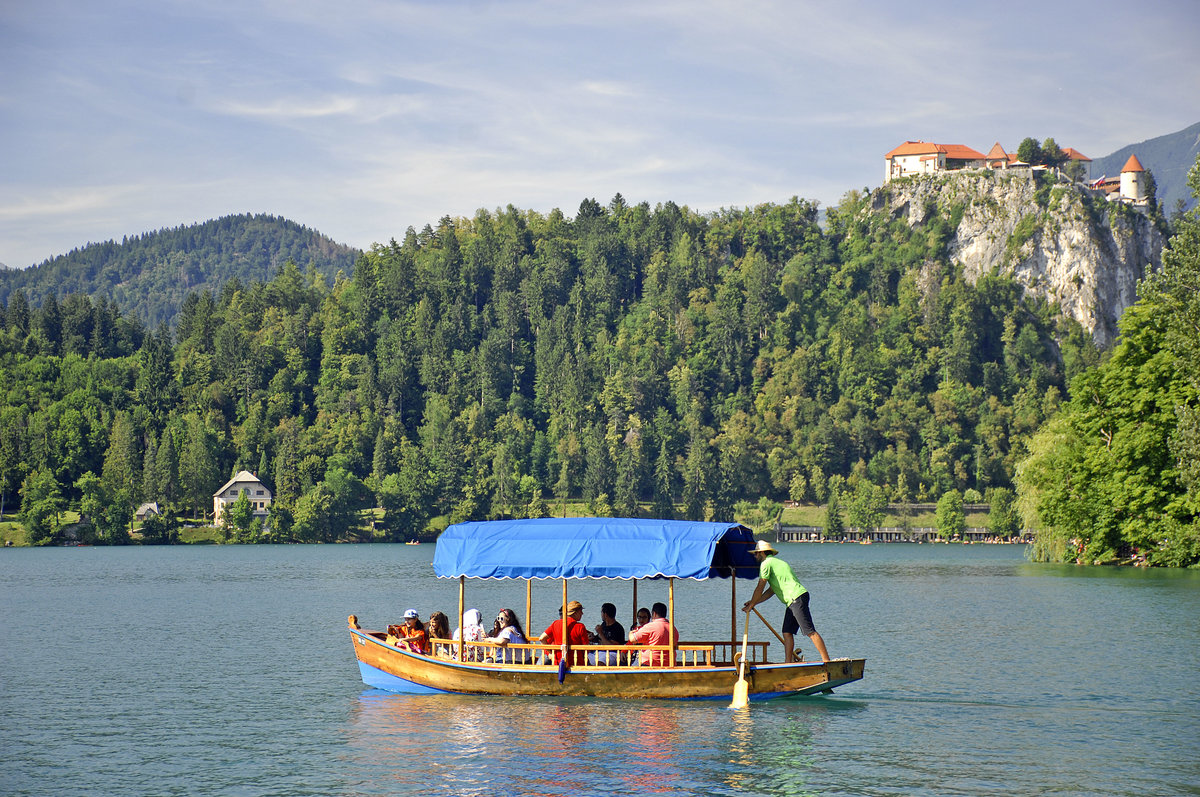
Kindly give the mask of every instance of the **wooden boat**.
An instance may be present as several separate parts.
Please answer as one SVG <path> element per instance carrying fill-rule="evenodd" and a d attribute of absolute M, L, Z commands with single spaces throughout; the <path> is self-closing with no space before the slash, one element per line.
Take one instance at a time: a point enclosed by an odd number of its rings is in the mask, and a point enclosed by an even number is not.
<path fill-rule="evenodd" d="M 714 641 L 673 641 L 667 645 L 586 646 L 586 655 L 579 648 L 536 644 L 499 646 L 493 643 L 434 640 L 427 654 L 413 652 L 381 631 L 363 630 L 354 614 L 347 621 L 362 680 L 369 686 L 393 692 L 422 694 L 555 695 L 606 697 L 729 700 L 738 677 L 743 645 L 738 638 L 736 588 L 731 589 L 730 639 Z M 452 525 L 438 539 L 433 564 L 436 576 L 459 579 L 459 618 L 463 614 L 466 578 L 523 578 L 526 586 L 526 628 L 530 626 L 531 579 L 562 579 L 562 615 L 566 615 L 568 580 L 582 578 L 628 579 L 633 581 L 634 606 L 639 579 L 668 579 L 669 587 L 668 620 L 674 625 L 674 579 L 712 579 L 758 579 L 758 565 L 748 551 L 754 542 L 750 529 L 738 524 L 608 518 L 580 518 L 477 522 Z M 829 662 L 771 663 L 767 658 L 768 642 L 747 643 L 745 677 L 750 701 L 822 693 L 863 678 L 864 659 L 836 659 Z M 661 651 L 662 666 L 640 666 L 637 662 L 640 651 Z"/>

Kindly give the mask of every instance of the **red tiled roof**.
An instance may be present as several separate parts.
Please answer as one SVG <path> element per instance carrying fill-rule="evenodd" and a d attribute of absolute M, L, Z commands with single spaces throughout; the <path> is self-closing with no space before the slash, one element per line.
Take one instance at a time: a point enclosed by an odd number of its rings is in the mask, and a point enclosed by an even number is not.
<path fill-rule="evenodd" d="M 1070 160 L 1089 161 L 1093 160 L 1089 158 L 1073 148 L 1069 147 L 1062 150 L 1063 152 Z"/>
<path fill-rule="evenodd" d="M 971 148 L 964 145 L 956 144 L 944 145 L 928 142 L 919 142 L 907 141 L 886 154 L 884 159 L 890 159 L 894 157 L 905 155 L 918 155 L 942 153 L 948 158 L 963 160 L 984 160 L 985 156 Z"/>
<path fill-rule="evenodd" d="M 949 145 L 938 145 L 949 159 L 968 160 L 984 160 L 985 156 L 977 151 L 964 145 L 956 144 Z"/>
<path fill-rule="evenodd" d="M 938 145 L 932 143 L 919 141 L 907 141 L 886 154 L 885 158 L 889 159 L 897 156 L 906 155 L 913 155 L 934 153 L 938 152 Z"/>
<path fill-rule="evenodd" d="M 1008 160 L 1009 156 L 997 141 L 989 151 L 986 156 L 988 160 Z"/>
<path fill-rule="evenodd" d="M 1144 172 L 1145 170 L 1141 163 L 1133 153 L 1122 167 L 1121 172 Z"/>

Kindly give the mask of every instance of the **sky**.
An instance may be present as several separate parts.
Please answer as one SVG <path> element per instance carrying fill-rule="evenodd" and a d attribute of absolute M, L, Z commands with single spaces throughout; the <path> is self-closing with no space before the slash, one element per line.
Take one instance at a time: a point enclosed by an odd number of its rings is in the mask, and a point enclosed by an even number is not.
<path fill-rule="evenodd" d="M 885 153 L 907 139 L 963 144 L 984 152 L 996 141 L 1013 151 L 1024 137 L 1052 138 L 1093 158 L 1200 122 L 1200 4 L 1197 0 L 1052 0 L 979 3 L 956 0 L 775 0 L 424 2 L 373 0 L 0 0 L 0 263 L 20 269 L 88 244 L 245 212 L 280 215 L 359 249 L 403 237 L 406 228 L 508 206 L 574 216 L 582 199 L 675 202 L 701 212 L 787 201 L 792 195 L 834 206 L 847 191 L 880 186 Z"/>

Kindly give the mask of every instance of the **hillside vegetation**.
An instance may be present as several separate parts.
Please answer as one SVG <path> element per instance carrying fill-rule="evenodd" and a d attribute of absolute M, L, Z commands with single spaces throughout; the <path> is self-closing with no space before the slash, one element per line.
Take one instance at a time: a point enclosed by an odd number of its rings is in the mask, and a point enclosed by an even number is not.
<path fill-rule="evenodd" d="M 353 525 L 355 510 L 379 502 L 390 533 L 402 538 L 436 516 L 458 519 L 543 514 L 564 498 L 583 498 L 599 513 L 728 518 L 739 499 L 927 501 L 969 489 L 1007 488 L 1030 435 L 1056 410 L 1072 377 L 1098 360 L 1088 333 L 1006 277 L 991 273 L 969 283 L 946 254 L 955 219 L 935 213 L 916 224 L 871 211 L 869 198 L 851 193 L 819 229 L 815 205 L 801 201 L 702 215 L 675 205 L 582 202 L 575 218 L 510 208 L 428 226 L 362 255 L 349 278 L 331 285 L 289 262 L 270 281 L 228 281 L 219 292 L 189 293 L 174 330 L 150 330 L 109 303 L 76 296 L 34 307 L 18 292 L 7 302 L 0 338 L 0 485 L 11 508 L 19 489 L 33 540 L 54 539 L 58 508 L 84 506 L 101 539 L 120 540 L 131 508 L 144 499 L 202 514 L 216 488 L 236 469 L 256 470 L 276 490 L 268 539 L 331 540 Z"/>
<path fill-rule="evenodd" d="M 1034 556 L 1043 560 L 1100 563 L 1119 561 L 1192 567 L 1200 562 L 1200 249 L 1200 211 L 1194 209 L 1178 220 L 1176 232 L 1163 254 L 1163 271 L 1150 276 L 1141 286 L 1139 300 L 1121 320 L 1121 338 L 1110 359 L 1073 381 L 1070 400 L 1033 438 L 1030 455 L 1019 467 L 1020 500 L 1027 522 L 1039 529 Z M 1194 195 L 1200 197 L 1200 162 L 1198 158 L 1188 176 Z"/>
<path fill-rule="evenodd" d="M 288 259 L 315 270 L 331 281 L 339 269 L 348 273 L 359 253 L 296 223 L 276 216 L 242 214 L 125 238 L 121 243 L 112 241 L 90 244 L 25 270 L 0 270 L 0 302 L 7 302 L 12 293 L 20 290 L 31 304 L 39 306 L 51 295 L 62 301 L 69 295 L 87 295 L 94 301 L 106 300 L 151 327 L 163 322 L 172 324 L 187 294 L 196 291 L 219 291 L 228 280 L 261 281 L 272 279 Z"/>

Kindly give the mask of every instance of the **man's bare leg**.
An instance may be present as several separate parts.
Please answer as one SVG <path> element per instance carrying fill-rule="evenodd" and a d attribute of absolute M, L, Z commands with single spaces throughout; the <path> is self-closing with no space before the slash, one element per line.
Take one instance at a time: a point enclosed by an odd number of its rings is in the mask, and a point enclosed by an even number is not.
<path fill-rule="evenodd" d="M 819 633 L 814 631 L 809 637 L 816 647 L 821 657 L 823 662 L 829 662 L 830 658 L 823 639 Z M 787 639 L 789 635 L 785 635 L 785 639 Z"/>

